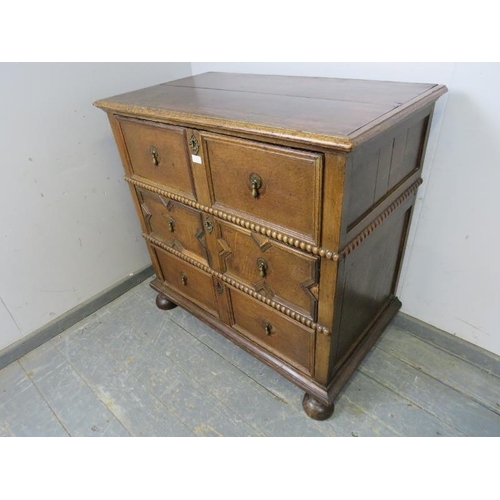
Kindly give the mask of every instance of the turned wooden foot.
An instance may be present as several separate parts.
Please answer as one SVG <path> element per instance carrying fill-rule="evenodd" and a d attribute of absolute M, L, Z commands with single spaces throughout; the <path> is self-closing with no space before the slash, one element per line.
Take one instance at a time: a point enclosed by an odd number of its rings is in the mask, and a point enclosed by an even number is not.
<path fill-rule="evenodd" d="M 304 410 L 309 417 L 316 420 L 326 420 L 333 414 L 334 410 L 334 404 L 325 405 L 306 393 L 303 399 L 303 406 Z"/>
<path fill-rule="evenodd" d="M 178 306 L 174 303 L 167 299 L 164 295 L 160 294 L 158 294 L 156 298 L 156 304 L 159 309 L 164 310 L 169 310 L 174 308 Z"/>

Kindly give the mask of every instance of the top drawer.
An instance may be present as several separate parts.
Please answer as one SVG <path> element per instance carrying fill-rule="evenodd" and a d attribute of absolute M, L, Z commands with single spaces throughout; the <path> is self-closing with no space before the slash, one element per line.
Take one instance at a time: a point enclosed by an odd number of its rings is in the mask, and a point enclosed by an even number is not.
<path fill-rule="evenodd" d="M 161 184 L 168 190 L 192 199 L 196 199 L 187 148 L 186 132 L 184 128 L 130 119 L 118 118 L 130 162 L 131 173 Z"/>
<path fill-rule="evenodd" d="M 322 155 L 259 143 L 205 133 L 202 136 L 206 158 L 212 182 L 212 190 L 215 206 L 228 211 L 239 211 L 242 216 L 255 221 L 265 221 L 271 225 L 285 230 L 315 244 L 319 243 L 321 190 L 322 180 Z"/>

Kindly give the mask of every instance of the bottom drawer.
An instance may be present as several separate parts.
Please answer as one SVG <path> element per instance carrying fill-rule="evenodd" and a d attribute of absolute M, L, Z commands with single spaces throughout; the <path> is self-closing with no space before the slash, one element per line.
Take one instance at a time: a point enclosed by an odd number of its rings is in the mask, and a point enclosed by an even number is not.
<path fill-rule="evenodd" d="M 230 292 L 233 315 L 233 323 L 232 327 L 246 337 L 265 348 L 273 354 L 301 371 L 313 376 L 314 367 L 315 335 L 314 331 L 288 318 L 262 303 L 232 288 Z"/>
<path fill-rule="evenodd" d="M 191 300 L 214 316 L 219 317 L 217 310 L 217 304 L 213 280 L 209 274 L 161 249 L 153 246 L 152 247 L 157 256 L 163 277 L 164 282 L 170 287 L 182 295 Z"/>

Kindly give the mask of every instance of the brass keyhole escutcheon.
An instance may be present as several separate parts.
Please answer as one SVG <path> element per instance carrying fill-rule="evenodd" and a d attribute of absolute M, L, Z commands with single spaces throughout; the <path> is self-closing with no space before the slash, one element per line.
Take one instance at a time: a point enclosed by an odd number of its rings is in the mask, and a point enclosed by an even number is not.
<path fill-rule="evenodd" d="M 217 280 L 216 285 L 216 290 L 218 293 L 222 293 L 223 292 L 223 288 L 221 284 Z"/>
<path fill-rule="evenodd" d="M 172 219 L 170 219 L 168 223 L 169 227 L 169 230 L 170 232 L 174 232 L 175 224 L 174 220 Z"/>
<path fill-rule="evenodd" d="M 265 320 L 264 319 L 262 323 L 265 331 L 266 336 L 267 335 L 271 335 L 273 326 L 267 321 Z"/>
<path fill-rule="evenodd" d="M 152 159 L 153 164 L 158 167 L 159 161 L 157 149 L 153 146 L 150 147 L 150 152 Z"/>
<path fill-rule="evenodd" d="M 196 138 L 193 133 L 193 135 L 191 135 L 189 142 L 189 146 L 191 150 L 192 154 L 197 155 L 199 150 L 199 144 Z"/>
<path fill-rule="evenodd" d="M 263 259 L 262 258 L 258 258 L 257 260 L 257 264 L 259 272 L 260 277 L 264 278 L 267 274 L 268 266 L 267 262 Z"/>
<path fill-rule="evenodd" d="M 207 217 L 204 222 L 204 224 L 208 232 L 210 233 L 212 232 L 214 227 L 211 219 Z"/>
<path fill-rule="evenodd" d="M 252 173 L 249 178 L 250 184 L 252 191 L 252 195 L 254 198 L 258 198 L 259 194 L 259 190 L 261 189 L 262 185 L 262 180 L 261 178 L 258 174 Z"/>
<path fill-rule="evenodd" d="M 188 285 L 187 284 L 188 279 L 186 275 L 185 274 L 181 272 L 181 281 L 184 286 Z"/>

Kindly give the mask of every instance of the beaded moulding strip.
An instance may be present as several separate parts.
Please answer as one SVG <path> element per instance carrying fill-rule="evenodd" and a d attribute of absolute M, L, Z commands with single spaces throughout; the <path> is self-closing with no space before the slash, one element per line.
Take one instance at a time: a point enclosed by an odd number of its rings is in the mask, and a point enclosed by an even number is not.
<path fill-rule="evenodd" d="M 129 183 L 181 203 L 219 218 L 223 220 L 231 222 L 242 227 L 261 234 L 280 242 L 287 244 L 287 245 L 330 260 L 337 261 L 339 257 L 337 253 L 311 244 L 262 225 L 249 221 L 245 219 L 220 210 L 209 207 L 179 195 L 177 195 L 133 178 L 126 176 L 125 180 Z"/>
<path fill-rule="evenodd" d="M 412 184 L 405 192 L 390 205 L 347 245 L 339 254 L 341 257 L 345 257 L 349 254 L 360 244 L 390 215 L 405 201 L 413 194 L 415 193 L 420 185 L 424 181 L 420 178 Z"/>
<path fill-rule="evenodd" d="M 141 181 L 126 176 L 125 180 L 129 183 L 191 207 L 242 227 L 261 234 L 292 247 L 302 250 L 308 253 L 319 256 L 328 260 L 337 261 L 342 257 L 346 257 L 360 244 L 390 215 L 405 201 L 416 192 L 418 188 L 423 181 L 419 178 L 360 233 L 344 247 L 342 251 L 338 253 L 308 243 L 274 230 L 220 210 L 209 207 L 179 195 L 174 194 Z"/>

